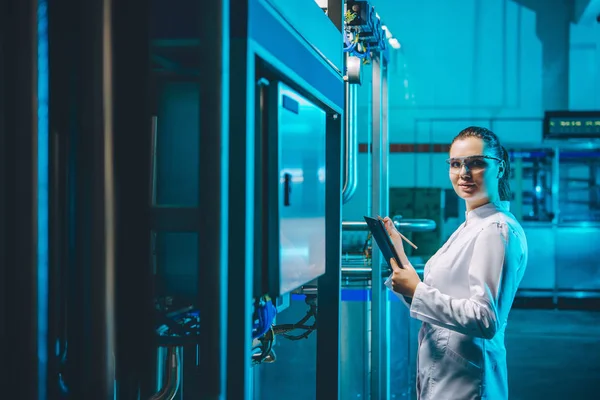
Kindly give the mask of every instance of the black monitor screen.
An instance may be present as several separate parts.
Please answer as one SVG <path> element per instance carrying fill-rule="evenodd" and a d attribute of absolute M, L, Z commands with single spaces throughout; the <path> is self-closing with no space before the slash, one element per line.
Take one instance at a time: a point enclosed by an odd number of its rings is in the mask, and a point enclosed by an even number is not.
<path fill-rule="evenodd" d="M 561 139 L 578 138 L 582 139 L 589 138 L 600 138 L 600 111 L 554 111 L 545 113 L 544 124 L 544 139 Z"/>

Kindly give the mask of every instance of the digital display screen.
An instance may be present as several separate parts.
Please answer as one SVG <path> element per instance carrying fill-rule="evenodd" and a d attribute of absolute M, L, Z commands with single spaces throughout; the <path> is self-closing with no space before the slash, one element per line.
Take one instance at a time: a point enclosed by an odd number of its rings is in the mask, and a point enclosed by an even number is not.
<path fill-rule="evenodd" d="M 558 139 L 581 138 L 600 138 L 600 111 L 555 111 L 551 112 L 546 112 L 544 120 L 544 138 L 549 139 L 555 138 Z"/>

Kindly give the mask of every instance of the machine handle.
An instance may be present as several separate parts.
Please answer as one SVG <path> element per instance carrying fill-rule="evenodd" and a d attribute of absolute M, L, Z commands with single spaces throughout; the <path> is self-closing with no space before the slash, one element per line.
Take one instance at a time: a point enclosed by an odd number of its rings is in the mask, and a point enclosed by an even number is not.
<path fill-rule="evenodd" d="M 292 175 L 289 173 L 284 173 L 284 206 L 290 206 L 291 184 L 292 179 Z"/>

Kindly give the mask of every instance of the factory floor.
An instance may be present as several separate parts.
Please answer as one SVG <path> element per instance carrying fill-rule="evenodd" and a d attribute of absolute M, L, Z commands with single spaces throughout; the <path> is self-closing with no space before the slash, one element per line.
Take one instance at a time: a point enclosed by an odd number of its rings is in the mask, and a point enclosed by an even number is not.
<path fill-rule="evenodd" d="M 512 308 L 505 337 L 508 359 L 510 400 L 577 400 L 600 399 L 600 311 L 582 311 Z M 316 386 L 316 338 L 314 334 L 307 339 L 294 342 L 279 339 L 275 344 L 278 360 L 275 364 L 266 364 L 254 369 L 256 400 L 300 400 L 315 399 L 314 391 Z M 360 312 L 365 309 L 364 302 L 342 302 L 345 320 L 343 328 L 353 333 L 344 336 L 342 342 L 342 371 L 348 375 L 343 376 L 342 400 L 361 399 L 368 398 L 368 381 L 365 369 L 369 355 L 365 353 L 364 344 L 367 333 L 362 330 L 366 316 Z M 402 375 L 407 362 L 411 364 L 412 378 L 396 379 L 392 385 L 396 392 L 391 394 L 393 399 L 414 399 L 414 355 L 402 351 L 403 357 L 395 357 L 392 373 Z M 305 314 L 305 305 L 299 301 L 293 301 L 291 307 L 280 316 L 282 324 L 296 321 Z M 404 315 L 396 328 L 392 327 L 397 346 L 401 346 L 408 339 L 397 332 L 406 332 Z M 419 324 L 413 320 L 414 324 L 410 329 L 411 343 L 415 344 Z M 393 302 L 395 312 L 406 312 L 405 307 Z M 300 386 L 296 382 L 304 382 Z"/>
<path fill-rule="evenodd" d="M 595 399 L 600 398 L 600 312 L 555 310 L 534 310 L 512 309 L 506 334 L 506 344 L 508 357 L 510 400 Z"/>

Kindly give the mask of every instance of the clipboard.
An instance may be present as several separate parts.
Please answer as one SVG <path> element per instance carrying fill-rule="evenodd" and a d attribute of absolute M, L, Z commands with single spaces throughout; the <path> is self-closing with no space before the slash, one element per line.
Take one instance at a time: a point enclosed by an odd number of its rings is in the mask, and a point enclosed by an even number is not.
<path fill-rule="evenodd" d="M 383 223 L 380 219 L 364 216 L 364 218 L 370 231 L 386 261 L 390 270 L 393 270 L 389 259 L 394 258 L 397 264 L 400 268 L 404 268 L 396 251 L 392 241 Z"/>

